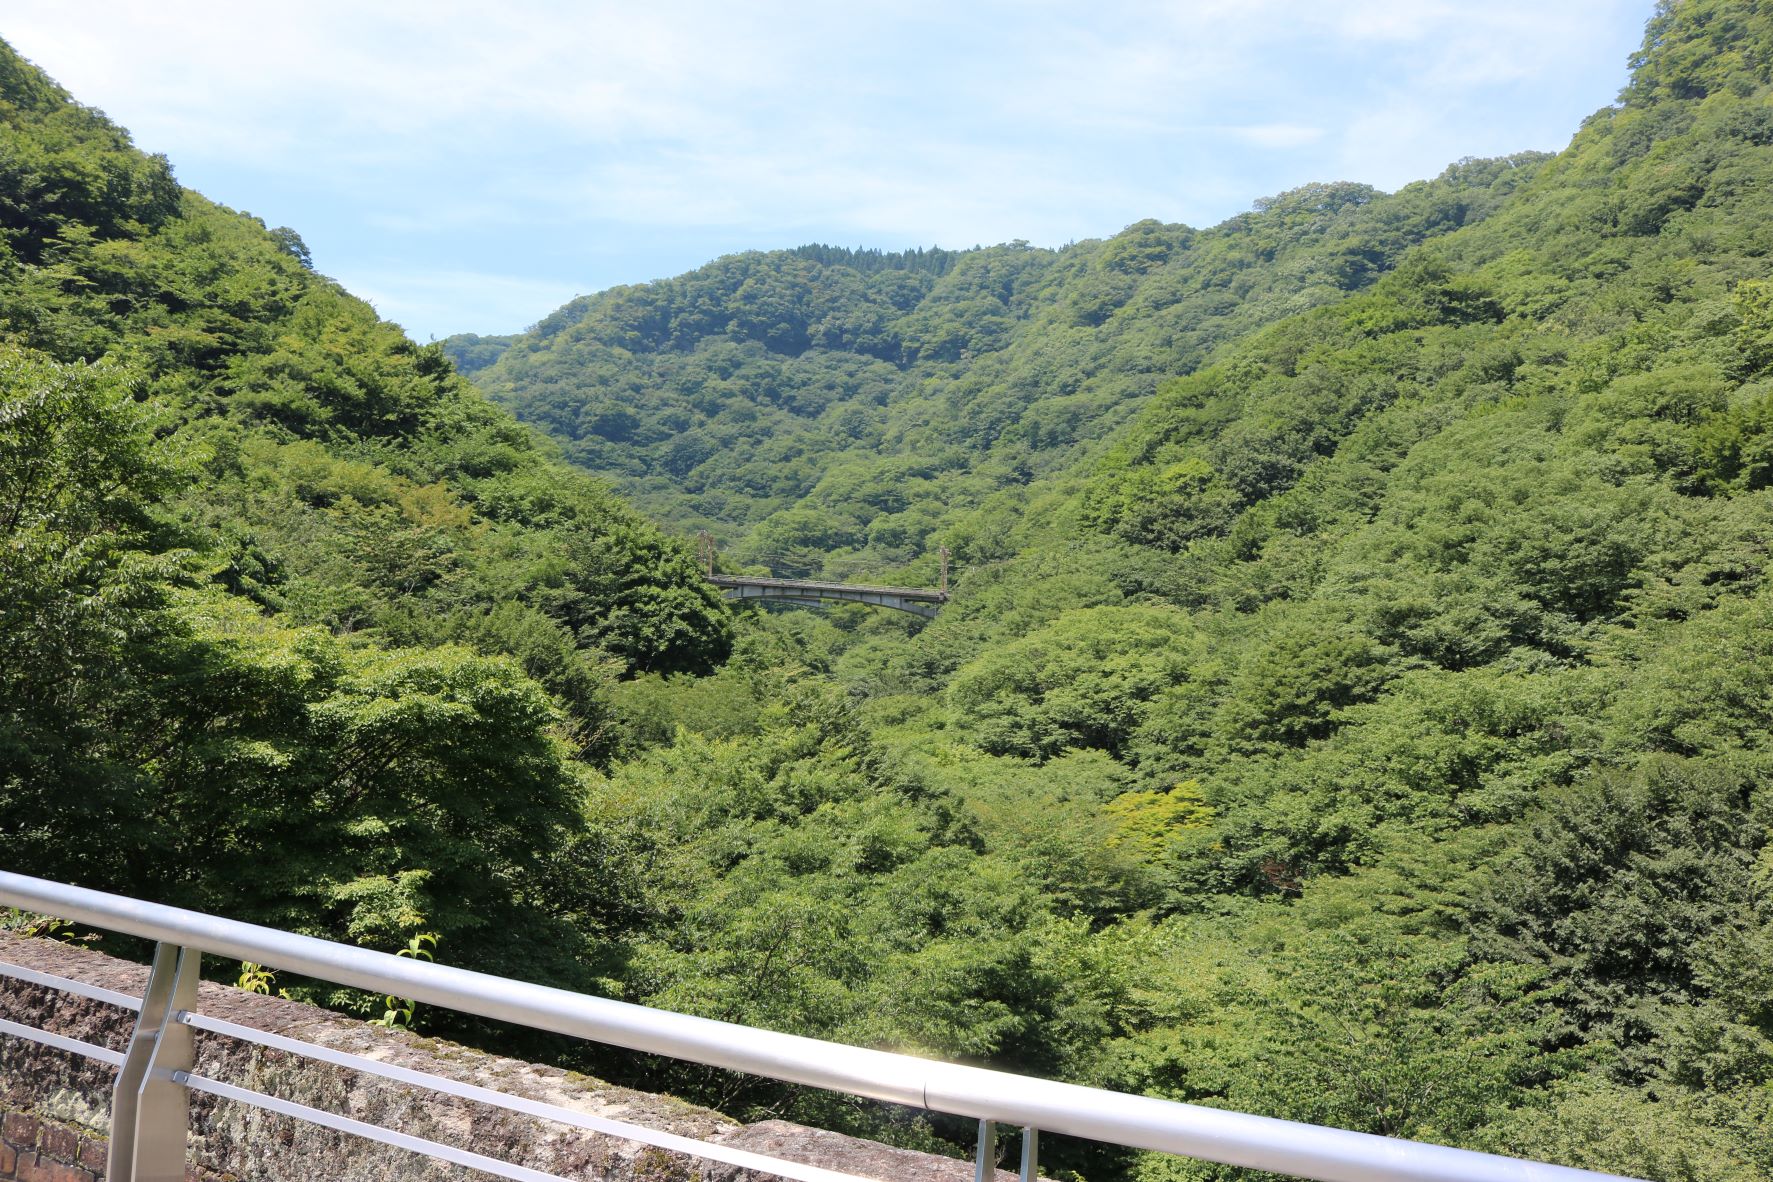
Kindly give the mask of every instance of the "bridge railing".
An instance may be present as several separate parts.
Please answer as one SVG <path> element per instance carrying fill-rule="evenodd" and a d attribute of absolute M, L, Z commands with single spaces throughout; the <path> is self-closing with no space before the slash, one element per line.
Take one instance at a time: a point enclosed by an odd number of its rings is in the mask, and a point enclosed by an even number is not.
<path fill-rule="evenodd" d="M 978 1120 L 977 1178 L 994 1179 L 999 1125 L 1021 1128 L 1021 1178 L 1030 1182 L 1038 1175 L 1038 1133 L 1045 1131 L 1331 1182 L 1599 1182 L 1611 1175 L 1439 1146 L 1196 1106 L 862 1048 L 688 1016 L 369 950 L 13 873 L 0 872 L 0 904 L 149 940 L 158 944 L 144 998 L 1 963 L 0 974 L 135 1011 L 139 1014 L 128 1048 L 122 1053 L 15 1022 L 0 1020 L 0 1032 L 90 1057 L 115 1068 L 108 1182 L 183 1182 L 190 1096 L 195 1090 L 522 1182 L 566 1182 L 553 1175 L 195 1074 L 193 1032 L 231 1038 L 584 1129 L 802 1182 L 870 1182 L 847 1175 L 568 1110 L 205 1016 L 197 1008 L 201 956 L 211 954 L 526 1027 L 843 1093 Z"/>

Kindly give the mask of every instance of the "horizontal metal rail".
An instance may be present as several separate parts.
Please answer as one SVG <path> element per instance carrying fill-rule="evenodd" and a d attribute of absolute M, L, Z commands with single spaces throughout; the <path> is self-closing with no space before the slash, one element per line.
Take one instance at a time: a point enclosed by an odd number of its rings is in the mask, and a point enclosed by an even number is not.
<path fill-rule="evenodd" d="M 793 1182 L 874 1182 L 878 1181 L 661 1131 L 646 1126 L 600 1117 L 352 1054 L 181 1009 L 169 1017 L 172 1022 L 194 1029 L 573 1127 L 774 1176 Z M 183 1070 L 169 1072 L 171 1083 L 349 1134 L 520 1182 L 573 1182 L 556 1175 L 212 1079 Z M 0 961 L 0 975 L 140 1013 L 144 1000 L 74 979 Z M 0 1019 L 0 1033 L 92 1059 L 121 1070 L 126 1054 L 96 1044 L 6 1019 Z M 133 1159 L 116 1170 L 124 1178 L 140 1172 Z"/>
<path fill-rule="evenodd" d="M 1613 1175 L 1168 1101 L 856 1047 L 683 1015 L 378 952 L 1 871 L 0 903 L 195 951 L 266 965 L 297 974 L 542 1030 L 814 1087 L 977 1119 L 983 1132 L 999 1123 L 1048 1132 L 1332 1182 L 1597 1182 Z M 193 1005 L 175 1002 L 167 1021 L 177 1029 Z M 155 1062 L 174 1063 L 182 1047 L 162 1034 L 172 1049 Z M 169 1072 L 151 1067 L 142 1092 Z M 170 1068 L 173 1075 L 190 1070 L 187 1063 Z"/>
<path fill-rule="evenodd" d="M 43 987 L 73 994 L 131 1011 L 139 1011 L 142 999 L 81 981 L 0 961 L 0 977 L 10 977 Z M 121 1067 L 125 1058 L 122 1053 L 89 1042 L 6 1019 L 0 1019 L 0 1033 L 90 1058 L 114 1067 Z"/>
<path fill-rule="evenodd" d="M 0 1019 L 0 1034 L 6 1034 L 60 1050 L 77 1054 L 105 1063 L 113 1067 L 121 1067 L 124 1061 L 124 1054 L 88 1042 L 12 1021 Z"/>
<path fill-rule="evenodd" d="M 128 1010 L 139 1011 L 142 1003 L 140 998 L 80 981 L 0 961 L 0 976 L 6 976 L 42 986 L 73 994 Z"/>
<path fill-rule="evenodd" d="M 188 1011 L 178 1011 L 172 1020 L 195 1029 L 399 1082 L 574 1127 L 799 1182 L 873 1182 L 877 1181 L 584 1113 L 372 1059 Z M 521 1182 L 573 1182 L 559 1176 L 186 1072 L 174 1071 L 169 1078 L 179 1085 L 385 1144 Z M 0 961 L 0 975 L 139 1012 L 143 1000 L 73 979 Z M 125 1054 L 83 1040 L 0 1018 L 0 1033 L 122 1068 Z"/>
<path fill-rule="evenodd" d="M 478 1153 L 294 1102 L 256 1092 L 185 1071 L 179 1071 L 172 1074 L 174 1082 L 192 1089 L 377 1142 L 404 1149 L 520 1182 L 572 1182 L 561 1176 L 507 1162 Z"/>
<path fill-rule="evenodd" d="M 578 1112 L 561 1106 L 529 1099 L 309 1043 L 198 1014 L 182 1012 L 175 1019 L 194 1028 L 387 1079 L 579 1128 L 802 1182 L 858 1182 L 853 1175 L 776 1159 L 759 1154 L 625 1122 Z"/>

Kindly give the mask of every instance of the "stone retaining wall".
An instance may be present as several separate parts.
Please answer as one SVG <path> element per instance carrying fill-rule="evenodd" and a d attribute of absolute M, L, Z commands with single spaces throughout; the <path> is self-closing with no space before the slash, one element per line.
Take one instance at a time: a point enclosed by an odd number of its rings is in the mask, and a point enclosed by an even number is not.
<path fill-rule="evenodd" d="M 774 1120 L 748 1126 L 674 1099 L 614 1087 L 593 1079 L 343 1018 L 320 1008 L 205 982 L 199 1006 L 205 1014 L 305 1041 L 592 1114 L 890 1182 L 970 1182 L 971 1165 Z M 571 1128 L 200 1032 L 196 1034 L 198 1074 L 584 1182 L 763 1182 L 774 1177 Z M 190 1178 L 202 1182 L 420 1182 L 480 1182 L 487 1175 L 229 1101 L 193 1094 Z M 0 1178 L 24 1182 L 102 1182 L 113 1070 L 100 1063 L 0 1034 Z M 0 976 L 0 1016 L 119 1050 L 126 1046 L 133 1013 Z M 56 942 L 0 935 L 0 960 L 140 996 L 146 987 L 146 967 Z M 999 1171 L 1000 1182 L 1014 1182 L 1014 1174 Z"/>

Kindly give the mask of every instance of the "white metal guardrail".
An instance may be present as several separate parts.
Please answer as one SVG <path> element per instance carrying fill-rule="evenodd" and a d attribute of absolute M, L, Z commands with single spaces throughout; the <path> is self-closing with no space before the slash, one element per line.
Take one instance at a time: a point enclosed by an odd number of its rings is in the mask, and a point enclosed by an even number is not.
<path fill-rule="evenodd" d="M 556 1176 L 193 1074 L 193 1031 L 233 1038 L 423 1088 L 800 1182 L 869 1182 L 848 1175 L 584 1114 L 352 1055 L 202 1015 L 196 1007 L 200 958 L 207 953 L 532 1028 L 868 1098 L 979 1120 L 976 1178 L 993 1179 L 998 1124 L 1022 1128 L 1021 1178 L 1033 1182 L 1038 1168 L 1038 1130 L 1333 1182 L 1603 1182 L 1613 1175 L 1150 1098 L 855 1047 L 668 1012 L 354 947 L 0 870 L 0 904 L 158 942 L 144 999 L 2 963 L 0 974 L 139 1012 L 128 1050 L 120 1053 L 14 1022 L 0 1022 L 0 1032 L 81 1054 L 116 1067 L 108 1182 L 183 1182 L 190 1092 L 204 1092 L 522 1182 L 566 1182 Z"/>

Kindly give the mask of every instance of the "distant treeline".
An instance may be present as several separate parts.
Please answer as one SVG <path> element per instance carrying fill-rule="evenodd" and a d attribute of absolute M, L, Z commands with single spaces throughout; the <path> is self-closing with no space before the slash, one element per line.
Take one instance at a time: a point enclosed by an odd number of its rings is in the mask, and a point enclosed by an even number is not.
<path fill-rule="evenodd" d="M 890 270 L 913 271 L 939 277 L 947 273 L 963 252 L 934 247 L 889 251 L 867 247 L 849 248 L 820 244 L 809 244 L 789 249 L 787 253 L 827 266 L 842 266 L 867 273 Z"/>

